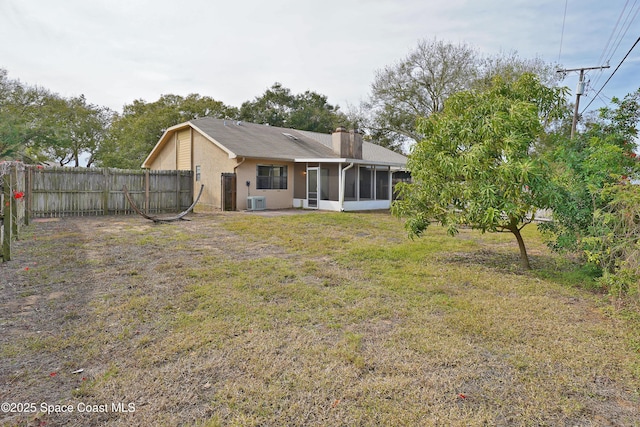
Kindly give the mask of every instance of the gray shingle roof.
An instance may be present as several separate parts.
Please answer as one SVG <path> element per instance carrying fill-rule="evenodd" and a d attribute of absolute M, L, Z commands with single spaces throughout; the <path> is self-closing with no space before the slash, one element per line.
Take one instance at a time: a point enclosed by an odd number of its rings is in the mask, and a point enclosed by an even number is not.
<path fill-rule="evenodd" d="M 216 119 L 207 117 L 193 120 L 189 123 L 213 140 L 231 154 L 240 157 L 288 160 L 303 159 L 336 159 L 340 157 L 332 150 L 332 135 L 306 131 L 228 120 Z M 363 161 L 405 165 L 407 157 L 370 142 L 363 141 Z"/>
<path fill-rule="evenodd" d="M 307 136 L 300 133 L 295 130 L 243 122 L 208 118 L 201 118 L 189 122 L 195 127 L 216 141 L 230 152 L 241 157 L 262 158 L 292 160 L 305 157 L 322 158 L 338 158 L 332 149 Z M 293 135 L 289 137 L 284 134 Z"/>

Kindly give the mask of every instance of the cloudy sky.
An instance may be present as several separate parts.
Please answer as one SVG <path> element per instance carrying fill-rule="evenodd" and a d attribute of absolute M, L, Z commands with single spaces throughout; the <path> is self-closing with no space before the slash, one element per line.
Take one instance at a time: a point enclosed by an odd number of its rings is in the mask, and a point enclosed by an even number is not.
<path fill-rule="evenodd" d="M 640 0 L 394 0 L 327 0 L 317 1 L 285 0 L 63 0 L 0 0 L 0 67 L 7 70 L 10 78 L 32 85 L 39 85 L 65 96 L 85 95 L 89 102 L 121 111 L 123 106 L 139 98 L 151 103 L 162 95 L 198 93 L 234 106 L 260 95 L 275 82 L 280 82 L 295 93 L 311 90 L 328 96 L 329 102 L 340 106 L 357 105 L 367 97 L 375 72 L 403 58 L 422 38 L 466 43 L 486 54 L 515 51 L 523 58 L 537 57 L 570 68 L 599 66 L 610 60 L 611 69 L 603 73 L 594 71 L 587 74 L 594 88 L 581 102 L 582 107 L 594 99 L 591 109 L 601 107 L 613 96 L 623 96 L 640 88 L 640 45 L 635 48 L 596 99 L 594 94 L 602 86 L 640 35 Z M 564 82 L 574 92 L 578 73 L 569 73 Z"/>

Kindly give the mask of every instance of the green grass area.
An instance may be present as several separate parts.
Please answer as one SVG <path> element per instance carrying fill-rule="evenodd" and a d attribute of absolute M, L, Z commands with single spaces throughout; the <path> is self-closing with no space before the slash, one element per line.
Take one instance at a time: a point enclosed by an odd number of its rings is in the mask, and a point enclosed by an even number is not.
<path fill-rule="evenodd" d="M 48 251 L 63 251 L 56 243 L 57 232 L 77 244 L 65 256 L 87 271 L 85 279 L 71 273 L 28 238 L 16 248 L 27 262 L 39 261 L 29 271 L 17 270 L 23 282 L 16 298 L 42 298 L 56 290 L 57 276 L 66 277 L 65 301 L 53 306 L 47 333 L 20 335 L 2 347 L 2 375 L 11 370 L 13 398 L 42 400 L 44 394 L 61 401 L 98 403 L 131 400 L 138 406 L 134 419 L 122 414 L 75 420 L 77 425 L 99 419 L 101 425 L 197 425 L 201 426 L 360 425 L 638 425 L 640 414 L 640 324 L 632 309 L 619 310 L 593 289 L 593 276 L 547 250 L 533 225 L 524 229 L 534 271 L 522 271 L 518 266 L 518 248 L 512 236 L 463 230 L 454 239 L 435 226 L 420 239 L 408 240 L 401 221 L 385 213 L 316 213 L 271 217 L 246 214 L 195 215 L 192 222 L 139 226 L 139 218 L 112 219 L 103 227 L 79 226 L 69 219 L 66 226 L 79 228 L 75 235 L 61 227 L 39 230 Z M 57 370 L 58 387 L 38 388 L 39 381 Z M 84 382 L 68 372 L 84 366 Z M 43 419 L 54 425 L 61 419 L 49 415 Z M 19 360 L 42 360 L 34 367 Z"/>

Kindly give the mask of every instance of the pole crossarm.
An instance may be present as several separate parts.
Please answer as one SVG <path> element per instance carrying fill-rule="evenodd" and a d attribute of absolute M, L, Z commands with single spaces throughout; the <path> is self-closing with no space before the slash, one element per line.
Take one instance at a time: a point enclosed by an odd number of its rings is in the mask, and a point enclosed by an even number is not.
<path fill-rule="evenodd" d="M 584 71 L 602 69 L 610 68 L 609 64 L 604 66 L 588 67 L 579 68 L 567 69 L 561 69 L 557 70 L 557 73 L 564 73 L 576 71 Z"/>
<path fill-rule="evenodd" d="M 564 73 L 576 71 L 580 72 L 578 85 L 576 91 L 576 99 L 573 118 L 572 122 L 571 133 L 571 139 L 573 139 L 576 131 L 578 116 L 580 96 L 583 94 L 584 88 L 584 77 L 585 71 L 592 70 L 596 70 L 601 69 L 610 68 L 609 64 L 604 66 L 586 67 L 569 69 L 565 69 L 557 70 L 558 73 Z"/>

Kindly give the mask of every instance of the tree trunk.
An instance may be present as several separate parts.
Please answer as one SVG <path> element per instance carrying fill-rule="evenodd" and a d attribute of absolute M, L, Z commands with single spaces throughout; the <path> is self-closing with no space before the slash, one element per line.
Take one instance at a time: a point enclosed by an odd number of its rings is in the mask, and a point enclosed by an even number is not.
<path fill-rule="evenodd" d="M 513 224 L 509 229 L 515 236 L 518 243 L 519 248 L 520 252 L 520 264 L 523 269 L 530 270 L 531 268 L 529 261 L 528 255 L 526 249 L 520 230 L 517 226 L 517 224 Z"/>

